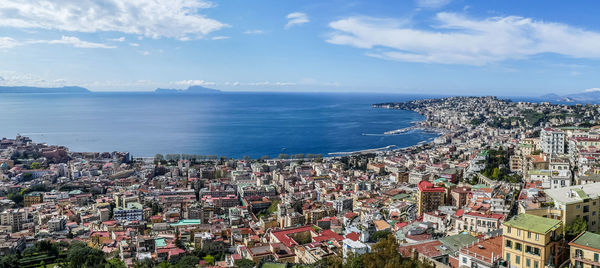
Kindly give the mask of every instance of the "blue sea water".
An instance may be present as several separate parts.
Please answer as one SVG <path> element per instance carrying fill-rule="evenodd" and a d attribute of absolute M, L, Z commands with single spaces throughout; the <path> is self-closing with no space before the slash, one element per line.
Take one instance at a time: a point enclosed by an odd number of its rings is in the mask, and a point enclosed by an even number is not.
<path fill-rule="evenodd" d="M 67 146 L 73 151 L 129 151 L 134 156 L 152 156 L 157 153 L 182 153 L 225 156 L 239 158 L 247 155 L 255 158 L 265 155 L 275 157 L 280 154 L 315 153 L 326 155 L 331 152 L 354 151 L 395 145 L 401 148 L 434 138 L 436 134 L 417 131 L 391 136 L 366 136 L 362 133 L 380 134 L 386 131 L 407 127 L 413 122 L 423 120 L 423 116 L 410 111 L 379 109 L 370 107 L 374 103 L 403 101 L 425 97 L 414 95 L 319 93 L 255 93 L 227 92 L 213 95 L 198 95 L 139 93 L 42 94 L 0 94 L 0 137 L 13 137 L 19 134 L 31 137 L 34 141 Z"/>

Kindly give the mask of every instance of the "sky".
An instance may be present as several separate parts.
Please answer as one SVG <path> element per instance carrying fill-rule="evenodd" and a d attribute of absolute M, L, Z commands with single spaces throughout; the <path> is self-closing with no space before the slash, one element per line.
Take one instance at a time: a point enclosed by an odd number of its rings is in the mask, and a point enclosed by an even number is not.
<path fill-rule="evenodd" d="M 211 1 L 197 0 L 0 0 L 0 86 L 35 86 L 54 87 L 76 85 L 95 91 L 150 91 L 156 88 L 185 88 L 196 85 L 230 91 L 269 91 L 366 92 L 521 96 L 537 96 L 549 93 L 566 94 L 600 90 L 600 24 L 597 19 L 598 1 L 566 1 L 534 0 L 526 1 L 406 0 L 402 1 L 246 0 Z"/>

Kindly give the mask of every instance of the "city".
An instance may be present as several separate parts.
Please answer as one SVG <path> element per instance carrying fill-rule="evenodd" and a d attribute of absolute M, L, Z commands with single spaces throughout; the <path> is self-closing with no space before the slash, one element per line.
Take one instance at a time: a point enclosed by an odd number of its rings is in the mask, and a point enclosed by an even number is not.
<path fill-rule="evenodd" d="M 139 158 L 124 152 L 72 152 L 65 146 L 37 143 L 24 135 L 0 140 L 0 176 L 1 180 L 0 249 L 2 267 L 35 267 L 46 264 L 121 267 L 177 266 L 232 267 L 343 267 L 355 265 L 370 267 L 413 265 L 420 267 L 566 267 L 595 267 L 600 264 L 600 170 L 598 166 L 600 138 L 600 106 L 518 102 L 492 97 L 452 97 L 393 103 L 373 104 L 374 109 L 408 109 L 424 115 L 426 119 L 415 123 L 417 128 L 432 129 L 442 134 L 432 141 L 405 148 L 327 157 L 316 154 L 281 155 L 277 158 L 243 159 L 187 154 L 170 154 Z M 391 246 L 397 253 L 387 257 L 385 249 Z"/>

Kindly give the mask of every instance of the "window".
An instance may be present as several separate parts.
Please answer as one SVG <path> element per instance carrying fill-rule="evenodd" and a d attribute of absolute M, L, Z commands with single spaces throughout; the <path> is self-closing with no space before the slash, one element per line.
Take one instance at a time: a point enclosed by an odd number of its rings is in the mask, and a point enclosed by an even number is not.
<path fill-rule="evenodd" d="M 520 256 L 517 255 L 515 258 L 515 262 L 516 264 L 520 264 Z"/>
<path fill-rule="evenodd" d="M 505 244 L 507 248 L 512 248 L 512 241 L 510 240 L 506 240 L 506 244 Z"/>
<path fill-rule="evenodd" d="M 527 234 L 527 238 L 530 239 L 531 237 L 531 232 L 528 232 Z"/>
<path fill-rule="evenodd" d="M 539 256 L 540 256 L 540 249 L 538 248 L 533 248 L 533 254 Z"/>
<path fill-rule="evenodd" d="M 463 257 L 462 260 L 463 263 L 467 263 L 467 258 L 465 257 Z"/>
<path fill-rule="evenodd" d="M 507 233 L 511 233 L 511 227 L 507 227 Z"/>
<path fill-rule="evenodd" d="M 521 234 L 521 230 L 519 229 L 517 229 L 517 236 L 520 236 Z"/>
<path fill-rule="evenodd" d="M 599 254 L 598 253 L 594 253 L 594 261 L 597 262 L 599 261 Z"/>
<path fill-rule="evenodd" d="M 536 233 L 535 236 L 535 240 L 538 241 L 539 241 L 539 234 Z"/>
<path fill-rule="evenodd" d="M 525 252 L 528 253 L 532 253 L 532 247 L 530 246 L 526 246 Z"/>
<path fill-rule="evenodd" d="M 533 261 L 534 265 L 534 268 L 538 268 L 538 261 Z"/>
<path fill-rule="evenodd" d="M 529 267 L 531 266 L 531 263 L 529 262 L 531 262 L 529 258 L 527 258 L 526 261 L 526 266 Z"/>
<path fill-rule="evenodd" d="M 522 249 L 522 244 L 520 243 L 515 243 L 515 249 L 521 251 Z"/>
<path fill-rule="evenodd" d="M 506 253 L 506 260 L 509 264 L 510 262 L 510 253 Z"/>

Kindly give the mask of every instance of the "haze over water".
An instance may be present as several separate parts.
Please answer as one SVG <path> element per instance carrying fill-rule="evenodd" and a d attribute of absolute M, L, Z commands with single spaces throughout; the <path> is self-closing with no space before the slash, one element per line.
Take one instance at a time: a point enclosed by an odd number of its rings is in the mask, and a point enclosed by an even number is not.
<path fill-rule="evenodd" d="M 150 93 L 37 94 L 1 94 L 0 99 L 0 137 L 14 137 L 17 133 L 31 137 L 34 141 L 68 146 L 72 151 L 129 151 L 135 156 L 152 156 L 157 153 L 181 153 L 224 156 L 240 158 L 246 155 L 253 157 L 269 156 L 275 157 L 281 153 L 293 154 L 302 153 L 320 153 L 326 156 L 329 152 L 352 151 L 383 147 L 390 145 L 405 147 L 433 138 L 436 134 L 417 131 L 395 136 L 365 136 L 361 133 L 380 134 L 386 131 L 410 126 L 412 122 L 422 120 L 424 116 L 408 111 L 371 108 L 372 103 L 409 100 L 423 97 L 404 95 L 309 93 L 235 93 L 212 95 L 162 95 Z"/>

